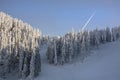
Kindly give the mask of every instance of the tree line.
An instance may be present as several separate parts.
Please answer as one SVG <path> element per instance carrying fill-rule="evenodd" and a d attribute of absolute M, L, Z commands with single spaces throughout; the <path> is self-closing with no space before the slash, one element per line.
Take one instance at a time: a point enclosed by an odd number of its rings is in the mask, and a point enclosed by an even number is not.
<path fill-rule="evenodd" d="M 51 64 L 55 64 L 55 65 L 59 64 L 63 65 L 65 63 L 71 62 L 72 60 L 78 56 L 80 56 L 81 60 L 84 60 L 85 57 L 90 54 L 89 51 L 94 47 L 99 48 L 97 47 L 101 44 L 103 44 L 107 42 L 111 42 L 117 40 L 119 37 L 120 39 L 120 27 L 116 27 L 112 28 L 107 27 L 107 28 L 100 30 L 96 29 L 91 31 L 88 30 L 80 31 L 77 33 L 73 30 L 72 31 L 68 33 L 63 36 L 53 37 L 53 38 L 48 40 L 48 48 L 46 53 L 48 62 Z"/>

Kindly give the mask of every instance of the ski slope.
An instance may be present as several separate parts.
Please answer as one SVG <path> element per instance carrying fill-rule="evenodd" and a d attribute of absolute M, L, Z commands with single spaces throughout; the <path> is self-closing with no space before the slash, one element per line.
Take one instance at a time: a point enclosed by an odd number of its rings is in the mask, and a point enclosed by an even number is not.
<path fill-rule="evenodd" d="M 46 60 L 46 56 L 45 54 L 46 51 L 43 46 L 43 49 L 41 49 L 41 53 L 42 65 L 40 76 L 39 76 L 34 80 L 120 80 L 120 40 L 113 42 L 100 45 L 99 48 L 100 49 L 95 50 L 91 50 L 92 54 L 89 56 L 82 62 L 78 59 L 79 60 L 77 60 L 73 63 L 69 63 L 62 66 L 63 65 L 56 65 L 58 66 L 48 64 Z"/>

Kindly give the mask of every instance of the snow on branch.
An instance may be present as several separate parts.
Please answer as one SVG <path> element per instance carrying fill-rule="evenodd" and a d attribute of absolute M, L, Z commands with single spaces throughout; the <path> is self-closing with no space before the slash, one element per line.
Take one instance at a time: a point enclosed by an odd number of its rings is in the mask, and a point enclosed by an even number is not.
<path fill-rule="evenodd" d="M 0 67 L 3 67 L 3 69 L 0 73 L 1 76 L 5 76 L 7 74 L 12 72 L 16 70 L 19 72 L 19 78 L 28 78 L 26 77 L 32 78 L 38 75 L 41 69 L 40 55 L 39 52 L 41 33 L 38 29 L 33 29 L 29 24 L 25 23 L 20 20 L 16 19 L 14 19 L 8 15 L 2 12 L 0 12 Z"/>
<path fill-rule="evenodd" d="M 55 37 L 51 40 L 48 41 L 49 43 L 47 51 L 47 58 L 49 63 L 57 65 L 55 64 L 62 64 L 67 63 L 72 61 L 72 59 L 77 58 L 75 57 L 80 56 L 81 60 L 85 60 L 84 59 L 88 54 L 89 56 L 89 52 L 92 47 L 94 47 L 98 48 L 99 45 L 103 43 L 114 41 L 118 39 L 119 37 L 120 39 L 120 27 L 115 27 L 111 29 L 108 26 L 106 29 L 100 30 L 96 29 L 92 31 L 86 31 L 88 30 L 81 31 L 77 33 L 76 34 L 73 30 L 69 33 L 68 33 L 63 36 L 59 37 Z"/>

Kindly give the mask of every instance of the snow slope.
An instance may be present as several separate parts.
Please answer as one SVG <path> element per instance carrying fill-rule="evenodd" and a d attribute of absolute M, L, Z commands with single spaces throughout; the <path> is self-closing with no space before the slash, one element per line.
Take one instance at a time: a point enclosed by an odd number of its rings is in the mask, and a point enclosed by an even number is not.
<path fill-rule="evenodd" d="M 85 59 L 83 63 L 79 60 L 73 63 L 69 63 L 62 66 L 58 65 L 57 66 L 48 64 L 46 60 L 45 53 L 46 50 L 44 49 L 42 49 L 41 54 L 42 63 L 42 67 L 41 71 L 40 76 L 39 76 L 34 80 L 120 80 L 120 40 L 117 41 L 101 45 L 100 46 L 98 50 L 92 50 L 92 54 Z"/>

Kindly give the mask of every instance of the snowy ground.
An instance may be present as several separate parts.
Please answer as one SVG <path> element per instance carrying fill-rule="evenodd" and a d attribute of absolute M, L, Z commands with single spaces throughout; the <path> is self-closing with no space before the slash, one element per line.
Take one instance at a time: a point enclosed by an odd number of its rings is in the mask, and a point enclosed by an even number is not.
<path fill-rule="evenodd" d="M 120 80 L 120 40 L 115 42 L 105 44 L 100 46 L 98 50 L 95 50 L 91 51 L 95 54 L 91 54 L 93 55 L 87 57 L 84 61 L 83 63 L 79 60 L 74 63 L 66 64 L 62 66 L 56 66 L 48 64 L 45 58 L 46 54 L 45 56 L 45 51 L 42 51 L 41 57 L 42 61 L 42 67 L 41 71 L 42 70 L 39 77 L 38 77 L 34 80 Z"/>

